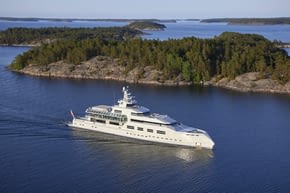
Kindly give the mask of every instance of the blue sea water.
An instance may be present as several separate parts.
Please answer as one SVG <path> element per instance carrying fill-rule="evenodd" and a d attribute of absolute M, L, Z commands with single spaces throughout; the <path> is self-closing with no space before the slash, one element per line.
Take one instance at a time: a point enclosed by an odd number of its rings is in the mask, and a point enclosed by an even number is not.
<path fill-rule="evenodd" d="M 209 132 L 216 144 L 213 151 L 179 147 L 170 147 L 159 145 L 138 143 L 89 131 L 67 128 L 64 123 L 71 119 L 68 110 L 72 109 L 76 115 L 84 115 L 85 108 L 96 104 L 113 104 L 121 95 L 121 89 L 124 83 L 111 81 L 54 79 L 32 77 L 11 72 L 5 67 L 13 60 L 15 56 L 29 49 L 28 47 L 0 47 L 0 192 L 13 192 L 17 193 L 38 192 L 159 192 L 180 192 L 241 193 L 256 192 L 282 193 L 290 191 L 290 117 L 290 96 L 286 95 L 259 93 L 241 93 L 218 88 L 189 86 L 185 87 L 166 87 L 143 85 L 129 85 L 139 103 L 150 108 L 154 112 L 165 113 L 186 124 L 204 129 Z M 185 28 L 182 22 L 180 28 Z M 283 38 L 277 35 L 277 39 Z"/>
<path fill-rule="evenodd" d="M 0 19 L 0 30 L 4 30 L 8 28 L 21 27 L 37 28 L 44 27 L 69 27 L 73 28 L 84 27 L 92 28 L 93 27 L 106 27 L 123 26 L 128 24 L 127 22 L 123 22 L 103 21 L 74 21 L 70 22 L 66 21 L 47 21 L 43 20 L 35 21 L 1 21 Z"/>
<path fill-rule="evenodd" d="M 193 36 L 200 38 L 212 38 L 215 36 L 217 36 L 226 31 L 232 32 L 247 33 L 253 34 L 253 33 L 262 35 L 268 39 L 273 40 L 279 40 L 285 42 L 290 42 L 290 25 L 228 25 L 225 23 L 201 23 L 198 21 L 181 21 L 174 23 L 164 23 L 166 26 L 165 31 L 148 31 L 149 35 L 144 36 L 145 38 L 152 39 L 157 39 L 164 40 L 170 38 L 182 38 L 186 36 L 189 37 Z"/>

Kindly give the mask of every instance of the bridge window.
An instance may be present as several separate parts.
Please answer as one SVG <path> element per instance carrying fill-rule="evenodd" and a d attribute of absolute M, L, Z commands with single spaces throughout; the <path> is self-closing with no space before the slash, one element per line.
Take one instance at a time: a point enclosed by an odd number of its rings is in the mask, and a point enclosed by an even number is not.
<path fill-rule="evenodd" d="M 143 131 L 143 128 L 139 127 L 138 126 L 137 130 L 142 131 Z"/>

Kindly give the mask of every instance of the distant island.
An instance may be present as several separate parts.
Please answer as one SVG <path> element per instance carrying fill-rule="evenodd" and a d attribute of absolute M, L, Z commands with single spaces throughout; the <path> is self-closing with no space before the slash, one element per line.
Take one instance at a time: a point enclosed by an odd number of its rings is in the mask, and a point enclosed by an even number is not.
<path fill-rule="evenodd" d="M 30 21 L 35 22 L 42 21 L 61 22 L 65 22 L 84 21 L 88 21 L 95 22 L 99 21 L 110 22 L 144 22 L 142 21 L 149 22 L 157 22 L 170 23 L 174 23 L 178 20 L 172 19 L 117 19 L 119 18 L 113 19 L 89 19 L 71 18 L 37 18 L 29 17 L 25 18 L 9 17 L 0 17 L 0 20 L 5 21 Z"/>
<path fill-rule="evenodd" d="M 77 41 L 98 39 L 109 40 L 118 40 L 118 41 L 137 37 L 143 34 L 143 31 L 133 29 L 127 26 L 122 27 L 110 27 L 88 28 L 72 28 L 62 27 L 56 28 L 58 27 L 40 28 L 10 28 L 6 30 L 0 32 L 0 45 L 21 45 L 36 46 L 40 46 L 44 44 L 49 44 L 53 45 L 52 43 L 56 41 L 63 41 L 68 40 Z"/>
<path fill-rule="evenodd" d="M 202 39 L 191 37 L 180 39 L 171 39 L 163 41 L 155 40 L 144 40 L 138 37 L 142 34 L 142 31 L 127 27 L 97 28 L 12 28 L 0 32 L 0 43 L 6 45 L 28 44 L 33 43 L 37 45 L 28 51 L 17 56 L 9 67 L 13 71 L 36 76 L 87 79 L 110 79 L 135 83 L 166 85 L 183 85 L 198 84 L 218 86 L 243 91 L 256 91 L 269 92 L 290 93 L 290 60 L 286 51 L 277 47 L 275 43 L 268 40 L 261 35 L 226 32 L 212 39 Z"/>
<path fill-rule="evenodd" d="M 136 22 L 131 22 L 128 26 L 128 27 L 139 30 L 149 30 L 156 31 L 163 30 L 167 27 L 165 25 L 158 23 L 150 21 L 134 21 Z"/>
<path fill-rule="evenodd" d="M 279 18 L 223 18 L 205 19 L 201 20 L 201 22 L 208 23 L 216 23 L 223 22 L 227 23 L 231 25 L 235 25 L 239 24 L 244 25 L 271 25 L 286 24 L 290 24 L 290 17 L 281 17 Z"/>

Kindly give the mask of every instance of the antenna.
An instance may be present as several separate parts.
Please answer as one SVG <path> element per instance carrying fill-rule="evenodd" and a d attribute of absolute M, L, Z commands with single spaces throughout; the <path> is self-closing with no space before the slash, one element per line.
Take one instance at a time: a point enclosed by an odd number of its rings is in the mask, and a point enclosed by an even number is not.
<path fill-rule="evenodd" d="M 73 119 L 75 119 L 75 116 L 72 110 L 70 110 L 70 113 Z"/>

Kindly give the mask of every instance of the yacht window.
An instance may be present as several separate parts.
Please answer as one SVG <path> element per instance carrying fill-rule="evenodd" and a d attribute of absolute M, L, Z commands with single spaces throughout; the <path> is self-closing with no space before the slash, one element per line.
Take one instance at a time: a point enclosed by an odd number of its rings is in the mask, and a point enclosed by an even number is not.
<path fill-rule="evenodd" d="M 127 128 L 130 129 L 134 129 L 134 126 L 127 125 Z"/>
<path fill-rule="evenodd" d="M 132 122 L 136 122 L 145 123 L 157 125 L 162 126 L 162 124 L 154 122 L 146 121 L 135 119 L 131 119 Z"/>
<path fill-rule="evenodd" d="M 136 116 L 149 116 L 150 114 L 150 112 L 142 112 L 144 113 L 140 112 L 138 113 L 132 112 L 131 111 L 131 115 Z"/>
<path fill-rule="evenodd" d="M 149 132 L 153 133 L 153 129 L 147 129 L 147 132 Z"/>
<path fill-rule="evenodd" d="M 96 122 L 103 123 L 107 123 L 105 122 L 107 121 L 103 120 L 96 119 Z"/>
<path fill-rule="evenodd" d="M 143 122 L 141 123 L 145 122 L 141 120 L 131 119 L 132 122 Z"/>
<path fill-rule="evenodd" d="M 114 122 L 110 121 L 109 123 L 113 125 L 119 125 L 119 123 L 118 122 Z"/>
<path fill-rule="evenodd" d="M 165 131 L 157 130 L 157 133 L 160 134 L 165 134 L 166 132 Z"/>
<path fill-rule="evenodd" d="M 143 128 L 139 127 L 138 126 L 137 130 L 142 131 L 143 131 Z"/>
<path fill-rule="evenodd" d="M 120 110 L 114 110 L 115 113 L 120 114 L 123 112 Z"/>

